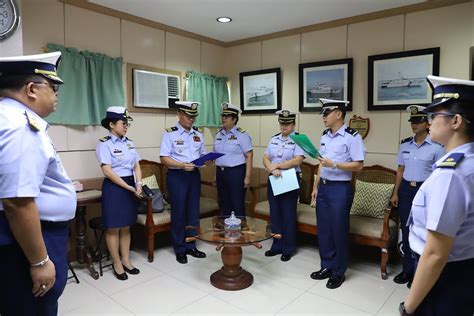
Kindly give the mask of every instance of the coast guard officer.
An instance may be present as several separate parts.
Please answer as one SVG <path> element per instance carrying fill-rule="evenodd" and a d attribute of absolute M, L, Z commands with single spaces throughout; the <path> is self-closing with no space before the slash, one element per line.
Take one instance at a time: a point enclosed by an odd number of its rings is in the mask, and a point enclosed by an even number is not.
<path fill-rule="evenodd" d="M 62 164 L 47 133 L 48 123 L 43 119 L 55 110 L 59 85 L 63 83 L 56 73 L 56 69 L 61 53 L 53 53 L 18 57 L 0 58 L 0 271 L 2 271 L 2 285 L 0 289 L 0 315 L 56 315 L 58 307 L 57 301 L 65 287 L 67 275 L 67 244 L 69 231 L 68 222 L 74 217 L 76 206 L 76 195 L 73 185 Z"/>
<path fill-rule="evenodd" d="M 100 124 L 109 131 L 109 135 L 101 138 L 96 147 L 96 156 L 105 177 L 102 186 L 102 219 L 105 230 L 106 244 L 113 261 L 112 270 L 115 277 L 120 280 L 128 280 L 128 274 L 137 275 L 140 271 L 131 264 L 129 257 L 129 252 L 131 239 L 130 226 L 136 223 L 137 218 L 138 200 L 142 193 L 142 186 L 141 182 L 142 174 L 139 162 L 140 158 L 132 141 L 125 136 L 130 125 L 129 121 L 134 121 L 128 114 L 127 109 L 121 106 L 107 107 L 106 116 Z"/>
<path fill-rule="evenodd" d="M 349 214 L 352 202 L 352 189 L 350 181 L 353 173 L 362 170 L 365 156 L 365 148 L 362 138 L 357 131 L 347 127 L 344 122 L 348 101 L 325 99 L 319 99 L 322 106 L 322 115 L 324 124 L 327 128 L 323 133 L 320 146 L 320 153 L 322 157 L 318 158 L 320 162 L 316 183 L 311 197 L 316 200 L 316 212 L 318 228 L 319 251 L 321 259 L 321 270 L 311 273 L 311 278 L 319 280 L 329 278 L 326 287 L 332 289 L 339 287 L 345 281 L 345 272 L 347 268 L 347 259 L 349 227 Z"/>
<path fill-rule="evenodd" d="M 160 158 L 162 163 L 168 166 L 167 181 L 167 185 L 171 206 L 171 235 L 177 262 L 184 264 L 187 263 L 187 254 L 197 258 L 203 258 L 206 256 L 204 252 L 197 250 L 194 242 L 185 242 L 186 236 L 195 236 L 197 232 L 190 230 L 185 230 L 186 226 L 199 227 L 200 205 L 200 192 L 201 188 L 200 179 L 200 173 L 197 167 L 191 162 L 205 154 L 204 140 L 202 129 L 192 126 L 198 114 L 198 109 L 199 103 L 187 101 L 180 101 L 175 103 L 179 106 L 177 113 L 179 121 L 176 126 L 167 128 L 161 143 Z"/>
<path fill-rule="evenodd" d="M 241 112 L 239 108 L 230 103 L 225 102 L 221 104 L 222 110 L 222 127 L 216 134 L 214 146 L 214 151 L 226 154 L 216 160 L 216 181 L 219 203 L 223 215 L 230 215 L 231 211 L 234 211 L 236 216 L 245 216 L 245 196 L 246 188 L 250 185 L 250 181 L 252 166 L 253 154 L 252 139 L 244 130 L 236 126 Z"/>
<path fill-rule="evenodd" d="M 391 203 L 394 207 L 398 207 L 398 211 L 400 218 L 400 224 L 402 232 L 402 247 L 404 255 L 403 260 L 403 270 L 394 278 L 394 282 L 401 284 L 407 283 L 410 288 L 414 273 L 414 264 L 408 239 L 409 230 L 406 224 L 410 212 L 413 199 L 421 184 L 428 178 L 432 171 L 432 165 L 445 154 L 442 145 L 432 141 L 429 132 L 429 125 L 424 107 L 417 105 L 409 105 L 406 110 L 411 114 L 409 120 L 414 136 L 402 140 L 397 158 L 397 162 L 398 166 L 394 189 L 391 199 Z"/>
<path fill-rule="evenodd" d="M 433 103 L 426 108 L 430 124 L 430 133 L 433 140 L 444 145 L 447 152 L 435 165 L 432 173 L 419 189 L 414 198 L 411 211 L 409 240 L 417 265 L 414 280 L 404 303 L 400 305 L 400 315 L 456 315 L 465 316 L 474 314 L 474 150 L 474 81 L 428 76 L 428 80 L 434 90 Z"/>
<path fill-rule="evenodd" d="M 281 235 L 281 238 L 274 238 L 271 249 L 265 252 L 265 256 L 269 257 L 281 254 L 281 261 L 289 261 L 296 250 L 296 211 L 299 193 L 299 189 L 294 190 L 284 193 L 278 195 L 274 195 L 270 181 L 268 181 L 267 189 L 267 193 L 270 210 L 271 225 L 272 233 Z M 295 130 L 296 113 L 288 110 L 281 110 L 276 112 L 281 132 L 275 135 L 271 138 L 264 155 L 263 162 L 265 169 L 269 174 L 277 177 L 281 176 L 281 171 L 288 169 L 295 168 L 299 178 L 300 170 L 300 166 L 304 158 L 304 151 L 288 136 L 296 134 Z"/>

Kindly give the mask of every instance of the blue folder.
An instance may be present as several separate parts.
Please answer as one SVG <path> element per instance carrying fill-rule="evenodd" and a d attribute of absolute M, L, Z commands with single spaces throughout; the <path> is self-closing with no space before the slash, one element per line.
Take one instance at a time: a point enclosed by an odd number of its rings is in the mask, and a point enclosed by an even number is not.
<path fill-rule="evenodd" d="M 199 158 L 192 161 L 190 162 L 192 163 L 199 167 L 204 165 L 207 161 L 215 160 L 220 157 L 224 155 L 223 153 L 211 152 Z"/>

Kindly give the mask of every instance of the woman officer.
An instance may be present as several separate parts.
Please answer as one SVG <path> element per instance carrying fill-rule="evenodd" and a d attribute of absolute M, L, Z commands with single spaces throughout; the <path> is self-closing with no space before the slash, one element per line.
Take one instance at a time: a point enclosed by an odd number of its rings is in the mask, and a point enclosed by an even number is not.
<path fill-rule="evenodd" d="M 265 252 L 265 256 L 269 257 L 282 253 L 281 260 L 286 261 L 290 260 L 296 248 L 296 210 L 299 193 L 299 189 L 294 190 L 275 196 L 269 181 L 267 192 L 270 209 L 271 226 L 273 234 L 282 234 L 282 239 L 273 239 L 273 243 L 271 249 Z M 298 173 L 300 172 L 300 166 L 304 158 L 304 152 L 289 136 L 294 134 L 296 114 L 288 110 L 281 110 L 276 112 L 280 126 L 281 132 L 272 137 L 264 154 L 263 162 L 265 169 L 269 174 L 277 177 L 281 176 L 281 170 L 295 168 Z"/>
<path fill-rule="evenodd" d="M 434 89 L 433 103 L 426 108 L 431 125 L 430 130 L 432 139 L 444 145 L 447 152 L 434 166 L 434 171 L 420 188 L 414 198 L 411 211 L 409 242 L 415 258 L 416 271 L 412 286 L 404 303 L 400 304 L 400 315 L 443 315 L 472 316 L 474 312 L 474 152 L 474 82 L 470 81 L 428 76 L 428 80 Z"/>
<path fill-rule="evenodd" d="M 107 109 L 106 117 L 101 122 L 102 126 L 109 130 L 110 134 L 101 139 L 96 149 L 96 155 L 105 176 L 102 188 L 102 212 L 103 224 L 106 229 L 106 244 L 113 261 L 113 275 L 120 280 L 128 280 L 127 273 L 137 275 L 140 271 L 132 265 L 129 259 L 130 239 L 130 233 L 129 226 L 136 222 L 138 205 L 137 200 L 142 195 L 141 179 L 142 175 L 139 163 L 140 158 L 132 142 L 125 136 L 130 125 L 128 121 L 132 120 L 124 107 L 114 106 Z"/>
<path fill-rule="evenodd" d="M 411 129 L 415 135 L 402 140 L 397 158 L 398 167 L 395 184 L 391 200 L 391 204 L 398 209 L 402 234 L 402 247 L 404 255 L 403 260 L 403 270 L 394 278 L 394 282 L 400 284 L 408 283 L 409 288 L 413 279 L 414 271 L 414 266 L 408 239 L 409 230 L 406 224 L 410 211 L 413 199 L 421 184 L 428 178 L 432 171 L 432 165 L 445 154 L 443 147 L 439 144 L 432 141 L 429 132 L 429 125 L 427 121 L 427 115 L 422 106 L 414 105 L 409 105 L 406 110 L 410 113 L 409 121 L 411 124 Z"/>
<path fill-rule="evenodd" d="M 222 105 L 222 128 L 217 132 L 214 145 L 214 151 L 226 154 L 216 160 L 216 181 L 219 203 L 222 209 L 222 215 L 230 215 L 233 210 L 237 216 L 245 216 L 245 193 L 246 189 L 250 184 L 250 179 L 252 167 L 253 153 L 252 141 L 250 136 L 242 129 L 236 126 L 238 120 L 238 116 L 241 111 L 235 105 L 224 102 Z"/>

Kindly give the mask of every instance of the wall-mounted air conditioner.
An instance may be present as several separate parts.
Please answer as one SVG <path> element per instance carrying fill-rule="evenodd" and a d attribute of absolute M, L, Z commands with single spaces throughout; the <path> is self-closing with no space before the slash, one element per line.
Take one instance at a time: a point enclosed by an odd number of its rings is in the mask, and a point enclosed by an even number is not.
<path fill-rule="evenodd" d="M 179 101 L 180 97 L 180 77 L 175 75 L 161 73 L 136 69 L 133 69 L 133 104 L 135 107 L 154 108 L 174 108 L 175 101 Z"/>

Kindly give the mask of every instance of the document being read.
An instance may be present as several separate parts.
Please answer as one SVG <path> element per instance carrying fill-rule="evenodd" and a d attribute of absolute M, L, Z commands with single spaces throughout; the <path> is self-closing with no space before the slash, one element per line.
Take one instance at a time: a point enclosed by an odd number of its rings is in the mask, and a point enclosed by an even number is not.
<path fill-rule="evenodd" d="M 269 177 L 273 192 L 274 195 L 278 195 L 300 188 L 299 183 L 297 177 L 295 168 L 285 170 L 281 170 L 281 176 L 277 177 L 272 175 Z"/>

